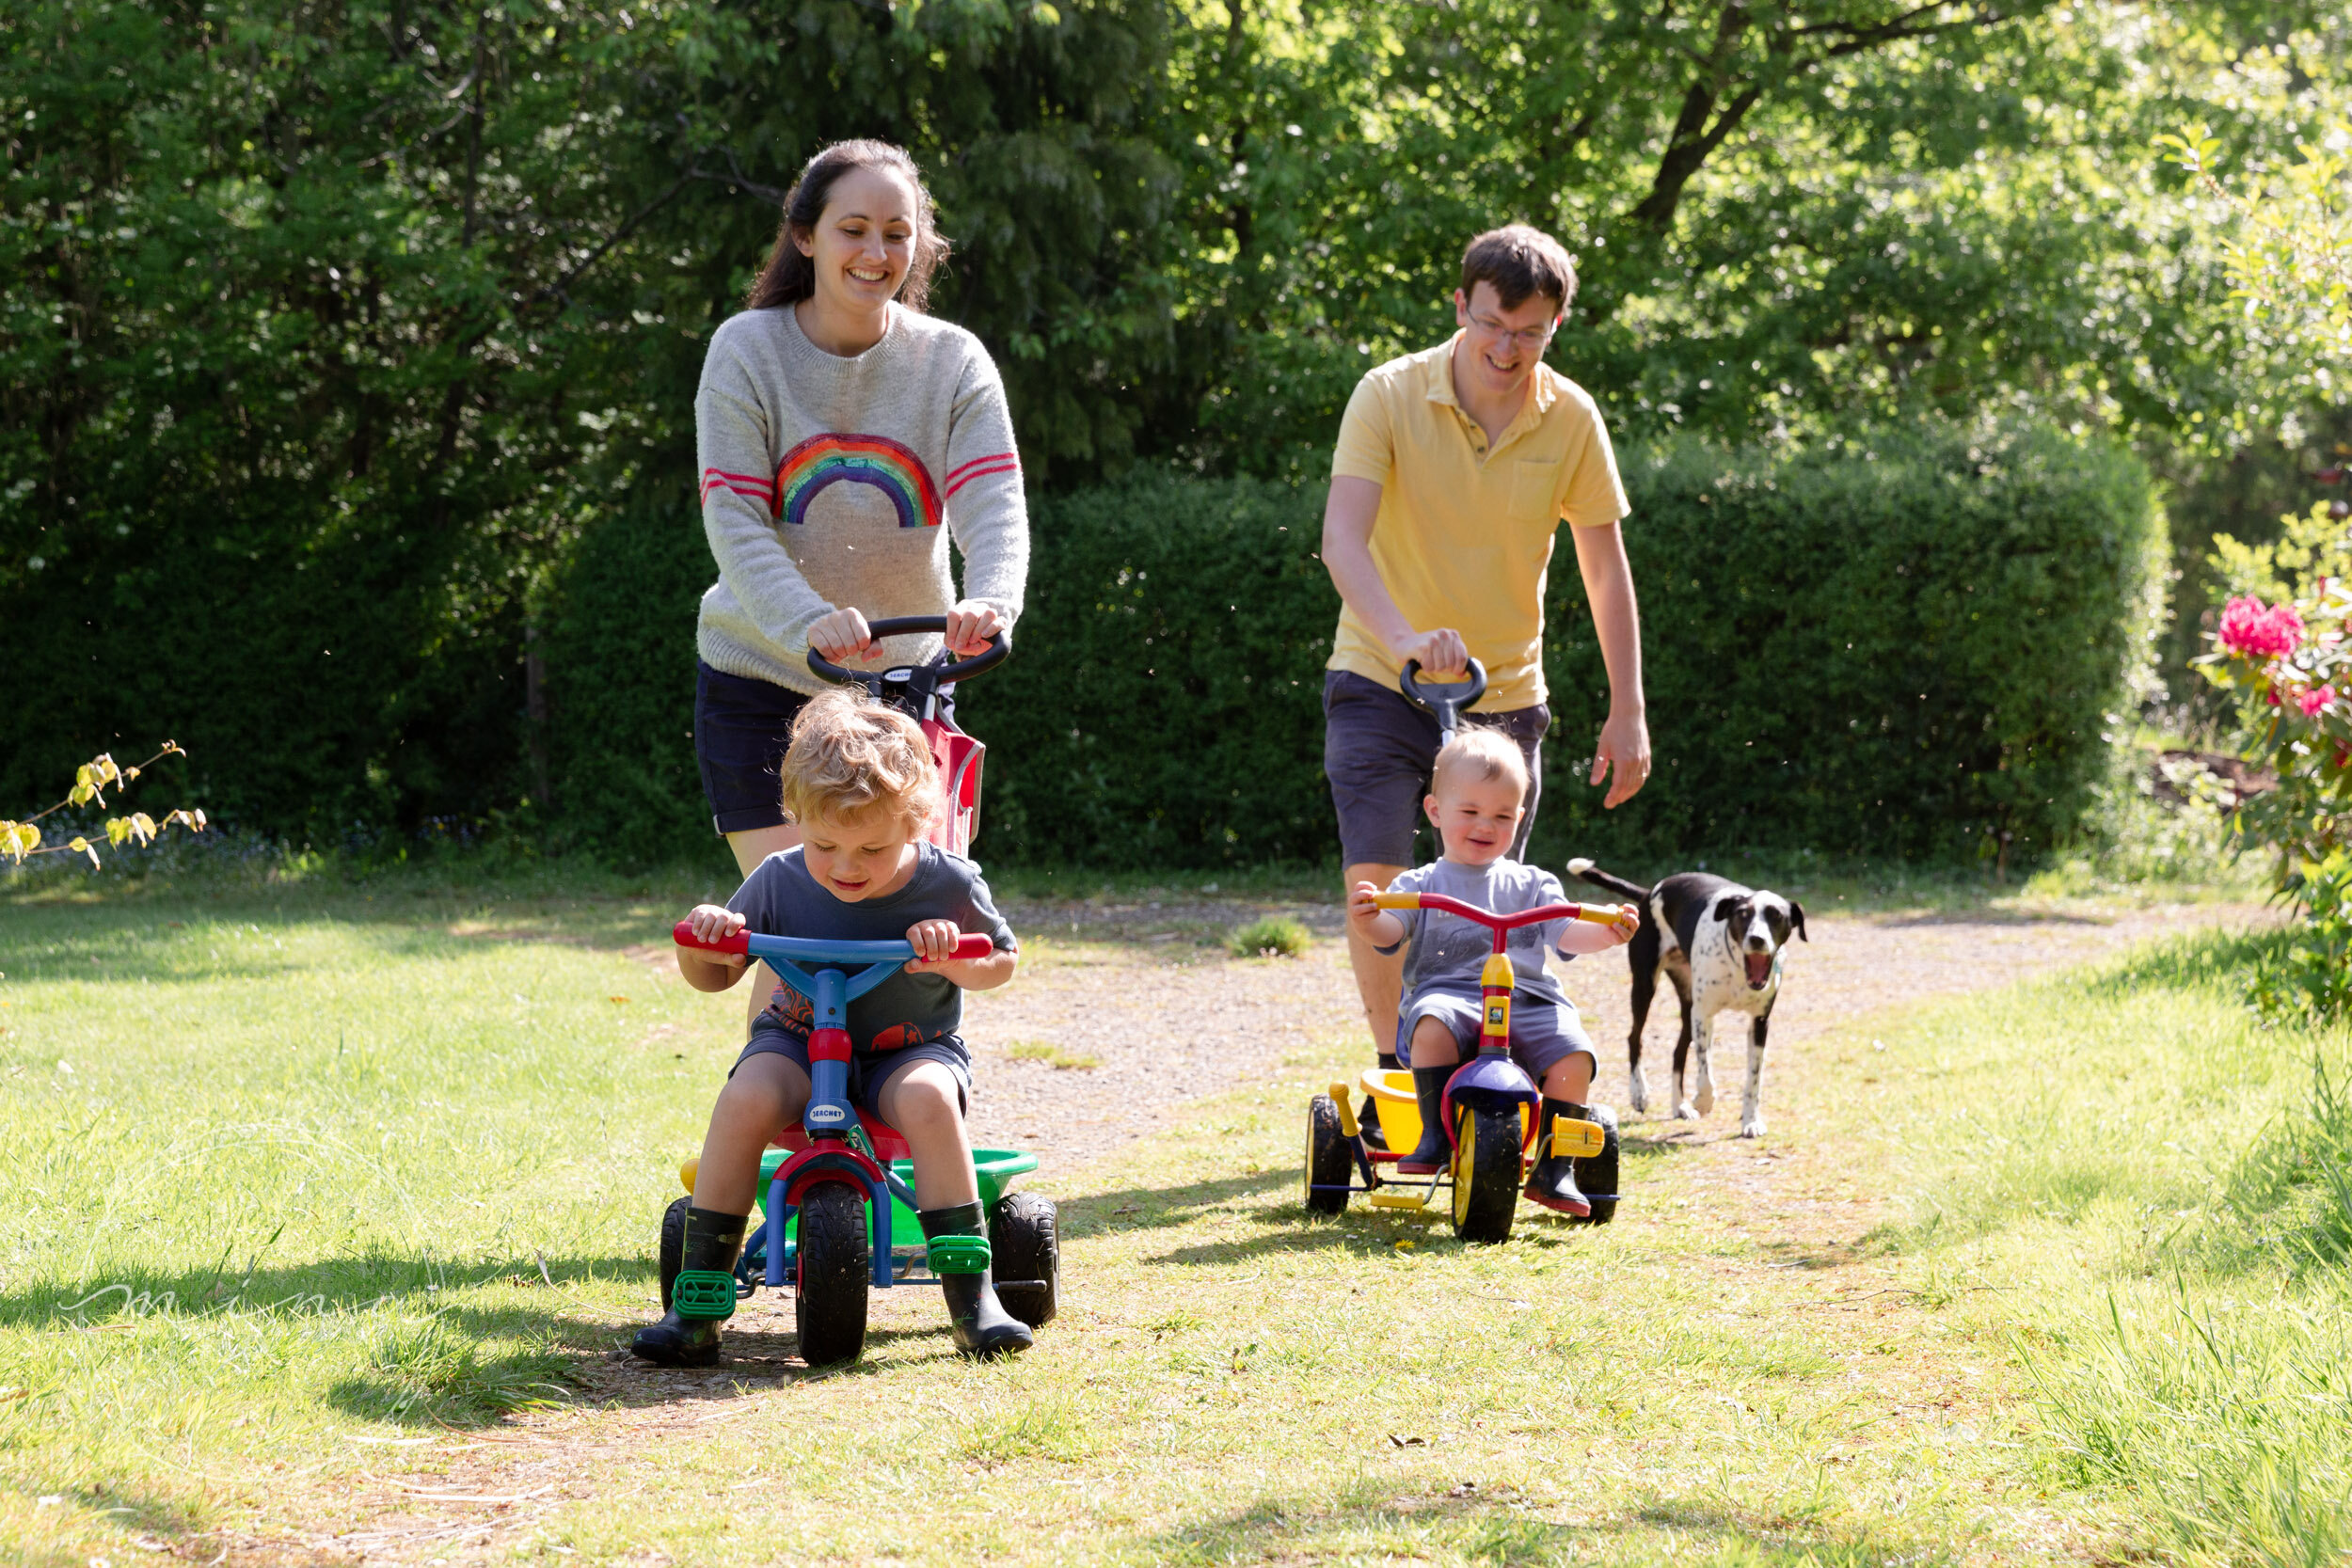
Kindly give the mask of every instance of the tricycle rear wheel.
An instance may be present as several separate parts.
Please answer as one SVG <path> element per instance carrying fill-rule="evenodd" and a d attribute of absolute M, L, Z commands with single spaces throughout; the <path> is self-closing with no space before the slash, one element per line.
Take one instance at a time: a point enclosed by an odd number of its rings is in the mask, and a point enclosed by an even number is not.
<path fill-rule="evenodd" d="M 684 1241 L 691 1196 L 680 1196 L 665 1210 L 660 1226 L 658 1257 L 658 1275 L 660 1305 L 665 1314 L 672 1307 L 675 1280 L 682 1269 Z"/>
<path fill-rule="evenodd" d="M 1599 1154 L 1574 1161 L 1574 1173 L 1579 1189 L 1586 1195 L 1592 1212 L 1585 1220 L 1570 1222 L 1604 1226 L 1613 1220 L 1617 1208 L 1620 1178 L 1620 1138 L 1615 1113 L 1606 1106 L 1592 1105 L 1589 1117 L 1601 1123 L 1605 1131 L 1604 1148 Z"/>
<path fill-rule="evenodd" d="M 1514 1103 L 1495 1108 L 1461 1107 L 1456 1110 L 1458 1138 L 1453 1169 L 1454 1230 L 1460 1240 L 1477 1243 L 1496 1243 L 1508 1240 L 1521 1186 L 1522 1122 L 1518 1106 Z"/>
<path fill-rule="evenodd" d="M 1311 1212 L 1335 1215 L 1343 1212 L 1349 1201 L 1352 1172 L 1347 1141 L 1343 1132 L 1336 1104 L 1328 1095 L 1318 1094 L 1311 1101 L 1303 1196 L 1305 1207 Z"/>
<path fill-rule="evenodd" d="M 870 1252 L 865 1195 L 845 1181 L 823 1181 L 808 1189 L 799 1206 L 795 1315 L 799 1348 L 804 1362 L 813 1367 L 852 1360 L 862 1353 L 866 1319 Z"/>
<path fill-rule="evenodd" d="M 1002 1304 L 1011 1314 L 1035 1329 L 1051 1321 L 1057 1311 L 1058 1278 L 1057 1209 L 1051 1199 L 1036 1194 L 1021 1193 L 1008 1196 L 993 1208 L 990 1220 L 993 1277 Z"/>

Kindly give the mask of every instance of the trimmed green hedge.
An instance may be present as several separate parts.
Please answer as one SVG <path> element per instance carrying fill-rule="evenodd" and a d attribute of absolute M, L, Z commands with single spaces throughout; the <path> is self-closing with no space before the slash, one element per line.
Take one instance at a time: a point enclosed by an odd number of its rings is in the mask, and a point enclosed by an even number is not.
<path fill-rule="evenodd" d="M 2066 837 L 2079 821 L 2153 626 L 2161 533 L 2146 471 L 2128 455 L 2042 430 L 1973 437 L 1945 428 L 1835 452 L 1726 454 L 1694 446 L 1628 457 L 1628 544 L 1643 605 L 1647 692 L 1658 770 L 1643 795 L 1613 814 L 1581 780 L 1608 697 L 1572 549 L 1564 535 L 1549 581 L 1548 659 L 1556 719 L 1534 854 L 1549 861 L 1578 851 L 1669 856 L 1749 846 L 1937 857 L 1990 852 L 2004 832 L 2024 857 Z M 970 688 L 963 716 L 993 747 L 983 849 L 1012 862 L 1136 866 L 1330 859 L 1336 841 L 1320 767 L 1320 686 L 1337 600 L 1316 558 L 1321 491 L 1157 475 L 1040 504 L 1035 580 L 1015 661 Z"/>
<path fill-rule="evenodd" d="M 2066 837 L 2079 822 L 2153 625 L 2162 534 L 2146 470 L 2123 453 L 2038 429 L 1988 436 L 1931 428 L 1832 452 L 1728 454 L 1696 446 L 1627 455 L 1628 544 L 1641 597 L 1656 774 L 1643 796 L 1606 815 L 1581 777 L 1608 699 L 1571 547 L 1564 537 L 1551 577 L 1548 639 L 1555 727 L 1535 854 L 1549 862 L 1577 851 L 1662 858 L 1771 847 L 1941 858 L 1992 852 L 2003 832 L 2025 858 Z M 979 851 L 989 860 L 1137 868 L 1331 859 L 1336 841 L 1321 768 L 1320 684 L 1338 601 L 1317 558 L 1322 491 L 1150 472 L 1110 487 L 1038 500 L 1031 596 L 1012 662 L 964 689 L 962 718 L 991 747 Z M 618 510 L 588 532 L 560 588 L 549 649 L 561 811 L 572 835 L 629 858 L 674 854 L 681 836 L 707 833 L 690 741 L 693 605 L 711 570 L 691 509 L 668 488 Z"/>

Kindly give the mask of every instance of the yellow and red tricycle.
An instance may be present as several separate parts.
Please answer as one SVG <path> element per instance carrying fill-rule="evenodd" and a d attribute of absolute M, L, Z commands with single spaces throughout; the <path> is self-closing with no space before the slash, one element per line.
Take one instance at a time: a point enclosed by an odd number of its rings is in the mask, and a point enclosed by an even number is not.
<path fill-rule="evenodd" d="M 1489 927 L 1494 946 L 1481 975 L 1483 1020 L 1478 1050 L 1449 1078 L 1442 1101 L 1452 1162 L 1423 1181 L 1387 1169 L 1419 1142 L 1422 1127 L 1410 1072 L 1375 1068 L 1364 1070 L 1356 1086 L 1377 1101 L 1385 1148 L 1368 1143 L 1351 1107 L 1350 1085 L 1335 1083 L 1311 1101 L 1303 1198 L 1311 1212 L 1338 1215 L 1359 1192 L 1376 1209 L 1426 1212 L 1448 1188 L 1454 1233 L 1466 1242 L 1496 1243 L 1507 1240 L 1534 1148 L 1542 1092 L 1510 1054 L 1511 997 L 1516 975 L 1505 947 L 1511 929 L 1567 918 L 1608 924 L 1622 916 L 1617 905 L 1550 904 L 1502 915 L 1437 894 L 1382 893 L 1375 899 L 1382 909 L 1420 909 L 1451 914 Z M 1592 1121 L 1557 1117 L 1550 1126 L 1551 1152 L 1573 1157 L 1578 1185 L 1591 1206 L 1585 1224 L 1609 1224 L 1618 1205 L 1620 1138 L 1613 1110 L 1594 1104 Z"/>

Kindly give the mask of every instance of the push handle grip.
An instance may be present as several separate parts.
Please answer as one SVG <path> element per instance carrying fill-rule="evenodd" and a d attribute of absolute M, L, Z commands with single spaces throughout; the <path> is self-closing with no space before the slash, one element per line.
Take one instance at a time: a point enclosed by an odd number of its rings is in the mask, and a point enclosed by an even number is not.
<path fill-rule="evenodd" d="M 988 650 L 970 657 L 946 664 L 938 671 L 938 679 L 943 685 L 960 682 L 994 667 L 1009 656 L 1011 644 L 1009 630 L 1001 630 L 990 639 Z M 891 636 L 928 633 L 944 633 L 947 622 L 946 616 L 902 616 L 872 621 L 868 623 L 868 635 L 875 642 Z M 871 678 L 871 672 L 855 672 L 838 665 L 811 646 L 805 655 L 809 671 L 819 678 L 837 683 L 859 682 Z"/>

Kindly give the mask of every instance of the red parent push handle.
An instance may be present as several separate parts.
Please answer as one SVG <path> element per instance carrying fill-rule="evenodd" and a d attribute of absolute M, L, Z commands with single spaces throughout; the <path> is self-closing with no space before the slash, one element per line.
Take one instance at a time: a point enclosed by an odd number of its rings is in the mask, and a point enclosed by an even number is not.
<path fill-rule="evenodd" d="M 902 940 L 874 941 L 829 941 L 816 939 L 755 936 L 747 928 L 719 942 L 705 942 L 695 937 L 689 922 L 679 922 L 674 928 L 674 939 L 678 945 L 704 951 L 778 958 L 822 964 L 908 962 L 914 955 L 911 945 Z M 950 958 L 957 960 L 987 958 L 997 951 L 993 939 L 984 934 L 965 933 L 961 936 Z"/>

